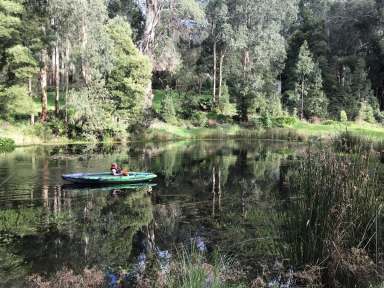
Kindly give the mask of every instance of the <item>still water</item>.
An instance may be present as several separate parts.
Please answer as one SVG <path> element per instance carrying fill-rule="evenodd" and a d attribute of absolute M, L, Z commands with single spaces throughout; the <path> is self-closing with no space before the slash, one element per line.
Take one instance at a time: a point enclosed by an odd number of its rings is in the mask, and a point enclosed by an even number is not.
<path fill-rule="evenodd" d="M 35 147 L 21 147 L 9 154 L 0 154 L 0 287 L 22 286 L 25 277 L 36 273 L 49 276 L 66 266 L 78 272 L 87 267 L 101 267 L 105 272 L 120 269 L 132 272 L 145 269 L 150 252 L 164 263 L 171 257 L 178 246 L 195 244 L 197 248 L 208 253 L 217 250 L 240 261 L 248 278 L 258 276 L 268 267 L 273 267 L 287 261 L 283 252 L 286 246 L 281 236 L 280 210 L 285 199 L 281 174 L 288 163 L 306 147 L 285 142 L 213 141 L 194 142 L 176 142 L 161 144 L 135 144 L 111 146 L 86 146 L 82 145 Z M 61 174 L 79 172 L 108 171 L 111 162 L 116 162 L 133 171 L 149 171 L 157 174 L 156 186 L 133 189 L 129 187 L 75 187 L 61 180 Z"/>

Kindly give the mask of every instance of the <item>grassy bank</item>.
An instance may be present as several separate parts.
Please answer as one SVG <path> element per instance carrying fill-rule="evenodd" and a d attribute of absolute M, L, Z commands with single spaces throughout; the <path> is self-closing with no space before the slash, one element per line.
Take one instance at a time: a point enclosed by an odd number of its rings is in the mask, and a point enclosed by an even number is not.
<path fill-rule="evenodd" d="M 346 130 L 353 135 L 358 136 L 370 141 L 380 142 L 384 142 L 384 127 L 366 123 L 348 123 L 346 126 L 338 122 L 333 122 L 330 124 L 314 124 L 298 121 L 294 124 L 283 127 L 275 128 L 260 128 L 246 127 L 235 124 L 219 124 L 214 127 L 195 127 L 181 123 L 174 125 L 155 120 L 150 127 L 140 136 L 131 136 L 127 141 L 133 140 L 154 141 L 188 140 L 199 139 L 240 139 L 244 138 L 251 139 L 266 139 L 279 140 L 298 141 L 305 142 L 312 138 L 320 138 L 326 140 L 334 139 L 338 135 Z M 85 139 L 69 139 L 66 137 L 55 136 L 48 127 L 38 123 L 33 126 L 26 122 L 8 123 L 10 122 L 0 121 L 0 137 L 12 138 L 18 146 L 26 145 L 53 144 L 83 143 L 88 141 Z"/>
<path fill-rule="evenodd" d="M 38 124 L 32 126 L 29 124 L 20 122 L 18 123 L 1 122 L 0 120 L 0 137 L 8 138 L 13 139 L 17 146 L 31 145 L 48 144 L 63 144 L 75 142 L 74 140 L 71 140 L 65 137 L 56 137 L 44 130 L 46 130 L 42 125 Z"/>
<path fill-rule="evenodd" d="M 298 132 L 311 136 L 319 136 L 325 138 L 332 138 L 336 135 L 347 130 L 351 133 L 358 136 L 362 136 L 366 137 L 371 140 L 384 141 L 384 127 L 378 124 L 360 123 L 350 122 L 346 125 L 338 122 L 329 122 L 332 124 L 312 124 L 305 122 L 299 121 L 290 127 Z"/>
<path fill-rule="evenodd" d="M 364 137 L 372 141 L 384 141 L 384 127 L 366 123 L 359 124 L 355 123 L 349 123 L 346 125 L 336 122 L 329 124 L 313 124 L 299 121 L 292 125 L 280 128 L 246 128 L 238 125 L 230 124 L 219 125 L 211 128 L 194 128 L 177 126 L 157 121 L 146 131 L 144 136 L 145 140 L 155 140 L 160 141 L 190 139 L 215 139 L 238 138 L 272 139 L 281 140 L 306 141 L 313 137 L 329 140 L 334 138 L 339 134 L 347 130 L 354 135 Z"/>

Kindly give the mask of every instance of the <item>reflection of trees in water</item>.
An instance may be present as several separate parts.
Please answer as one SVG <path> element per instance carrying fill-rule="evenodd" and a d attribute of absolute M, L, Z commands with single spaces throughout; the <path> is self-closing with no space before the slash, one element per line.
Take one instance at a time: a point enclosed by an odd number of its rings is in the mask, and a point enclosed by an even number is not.
<path fill-rule="evenodd" d="M 68 202 L 59 198 L 65 193 L 58 188 L 55 197 L 48 202 L 48 206 L 37 208 L 18 207 L 18 209 L 0 209 L 0 249 L 1 259 L 9 259 L 9 263 L 1 263 L 0 274 L 8 273 L 7 267 L 14 267 L 13 263 L 22 263 L 21 268 L 26 270 L 30 273 L 52 273 L 60 269 L 65 265 L 77 271 L 82 271 L 85 267 L 95 266 L 124 267 L 128 266 L 128 261 L 131 254 L 133 236 L 144 226 L 148 225 L 152 219 L 152 208 L 151 201 L 145 190 L 131 191 L 117 197 L 93 194 L 85 200 Z M 65 196 L 71 198 L 70 194 Z M 17 259 L 24 259 L 18 262 Z M 0 278 L 5 278 L 2 274 Z"/>
<path fill-rule="evenodd" d="M 187 242 L 192 237 L 200 235 L 207 240 L 208 245 L 214 246 L 219 245 L 226 253 L 233 254 L 247 262 L 247 258 L 255 266 L 255 259 L 261 260 L 279 255 L 279 220 L 276 213 L 279 204 L 275 202 L 276 192 L 278 188 L 279 168 L 286 155 L 280 151 L 281 146 L 272 143 L 246 142 L 231 142 L 222 144 L 214 142 L 208 144 L 201 144 L 190 147 L 186 152 L 180 151 L 179 161 L 172 162 L 173 180 L 166 185 L 160 184 L 157 190 L 158 202 L 167 201 L 167 205 L 162 204 L 157 206 L 155 214 L 157 236 L 161 236 L 165 247 L 172 247 L 181 242 Z M 169 162 L 159 161 L 159 166 L 165 165 Z M 177 216 L 171 217 L 175 211 Z M 161 181 L 163 175 L 159 172 Z"/>
<path fill-rule="evenodd" d="M 139 191 L 124 198 L 123 197 L 113 198 L 108 201 L 107 205 L 92 212 L 97 214 L 94 217 L 95 221 L 84 227 L 86 232 L 90 238 L 89 250 L 93 251 L 88 254 L 103 258 L 98 263 L 107 263 L 113 267 L 126 266 L 131 253 L 133 236 L 140 228 L 150 223 L 152 219 L 152 208 L 150 198 L 146 196 L 145 191 Z"/>

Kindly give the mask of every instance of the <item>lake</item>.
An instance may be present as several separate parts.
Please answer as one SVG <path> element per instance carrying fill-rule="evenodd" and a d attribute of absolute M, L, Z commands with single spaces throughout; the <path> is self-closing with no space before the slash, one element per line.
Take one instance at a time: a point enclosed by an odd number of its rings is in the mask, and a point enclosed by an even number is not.
<path fill-rule="evenodd" d="M 292 270 L 292 264 L 289 258 L 289 246 L 284 239 L 284 225 L 281 214 L 289 197 L 285 193 L 284 174 L 306 148 L 305 144 L 265 141 L 207 141 L 154 143 L 133 143 L 125 145 L 84 145 L 19 147 L 13 152 L 0 155 L 0 287 L 23 287 L 26 276 L 34 274 L 49 276 L 66 267 L 79 273 L 88 267 L 99 267 L 102 271 L 112 273 L 122 269 L 128 273 L 140 273 L 146 269 L 151 269 L 150 263 L 155 259 L 161 263 L 169 261 L 179 247 L 194 247 L 204 253 L 219 251 L 240 263 L 246 277 L 250 279 L 268 273 L 269 281 L 290 281 L 279 279 L 280 272 Z M 150 171 L 158 175 L 152 186 L 134 187 L 124 185 L 112 187 L 78 187 L 62 181 L 61 174 L 80 172 L 108 171 L 112 162 L 116 162 L 132 171 Z"/>

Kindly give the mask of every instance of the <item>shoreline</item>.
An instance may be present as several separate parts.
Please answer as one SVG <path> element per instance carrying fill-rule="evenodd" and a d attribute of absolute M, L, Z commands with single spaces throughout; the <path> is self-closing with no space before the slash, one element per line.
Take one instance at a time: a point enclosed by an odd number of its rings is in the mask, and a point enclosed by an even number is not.
<path fill-rule="evenodd" d="M 205 127 L 192 127 L 194 128 L 176 126 L 157 121 L 142 134 L 136 136 L 128 137 L 124 140 L 114 141 L 110 138 L 106 141 L 91 141 L 84 139 L 71 139 L 64 137 L 56 137 L 48 139 L 35 135 L 29 135 L 17 126 L 11 126 L 7 129 L 0 129 L 0 135 L 5 138 L 9 138 L 15 141 L 16 147 L 24 147 L 36 145 L 50 146 L 56 145 L 107 144 L 119 144 L 137 142 L 160 142 L 190 140 L 212 140 L 243 139 L 274 140 L 296 142 L 307 142 L 312 139 L 322 141 L 328 141 L 343 132 L 348 131 L 353 135 L 362 137 L 373 142 L 384 142 L 384 128 L 378 125 L 366 124 L 348 123 L 348 125 L 336 124 L 331 125 L 319 124 L 312 124 L 305 122 L 298 121 L 295 125 L 277 128 L 249 128 L 234 124 L 224 124 L 209 128 Z"/>

